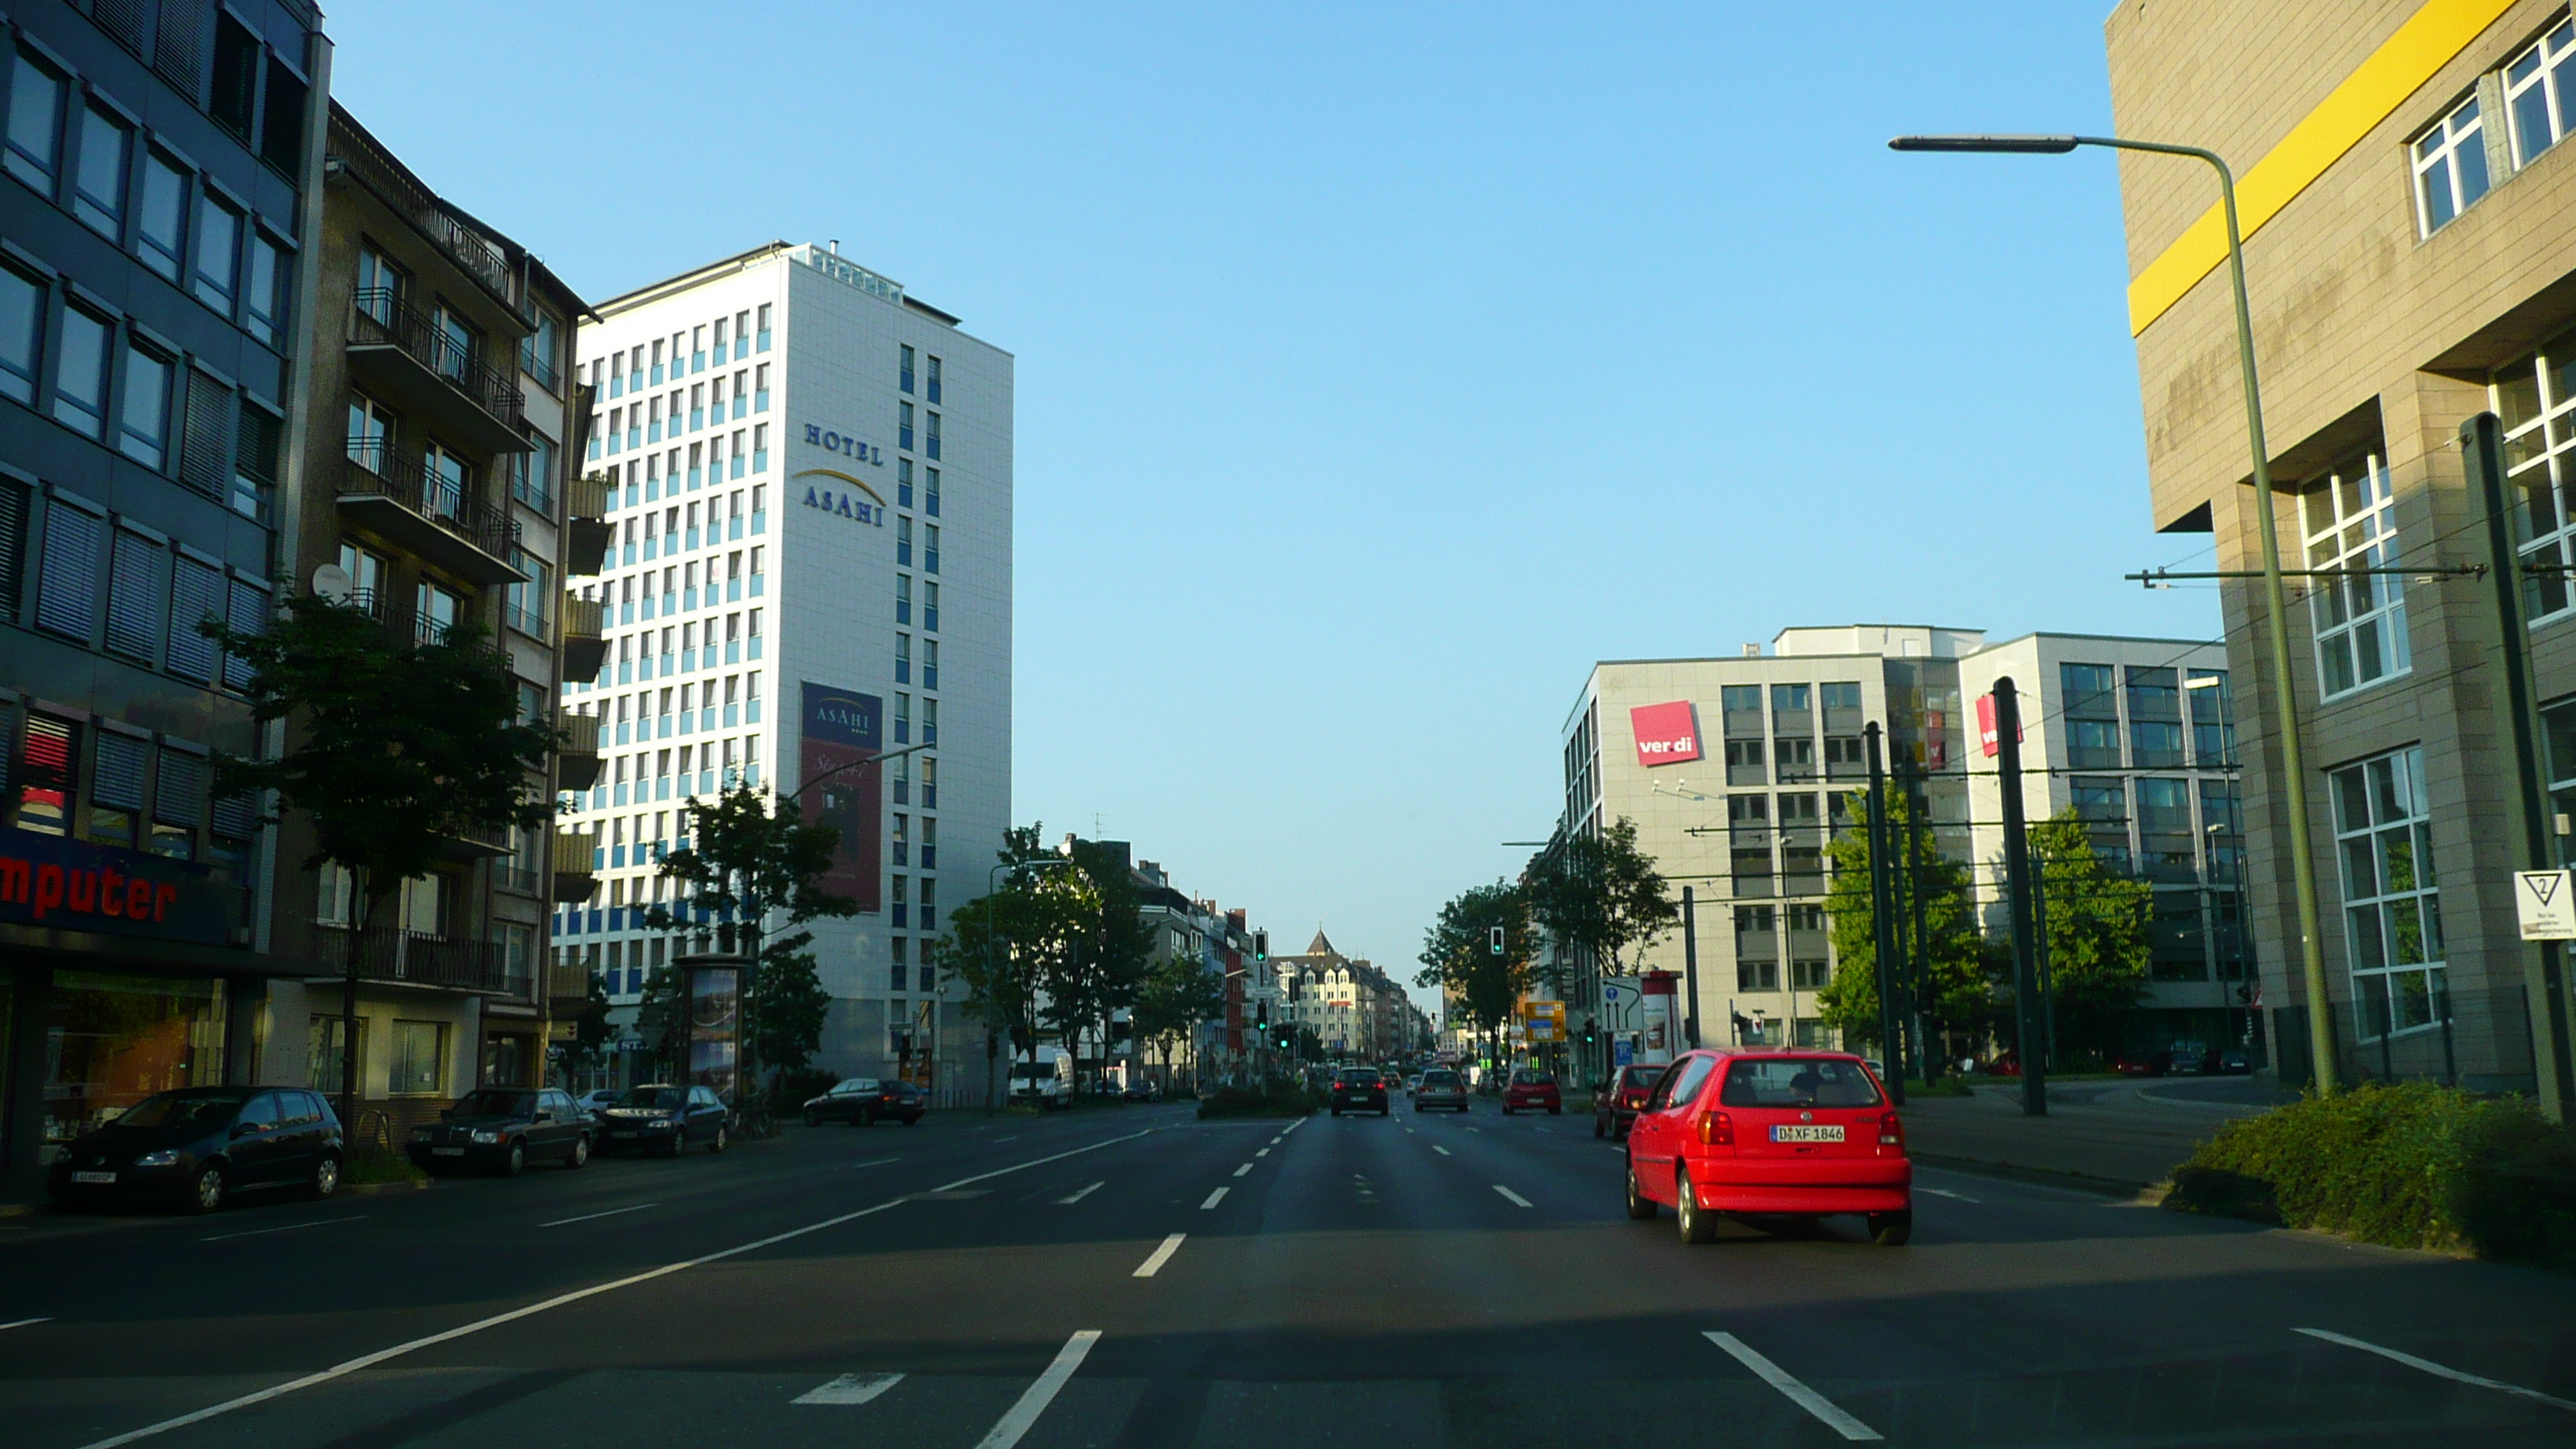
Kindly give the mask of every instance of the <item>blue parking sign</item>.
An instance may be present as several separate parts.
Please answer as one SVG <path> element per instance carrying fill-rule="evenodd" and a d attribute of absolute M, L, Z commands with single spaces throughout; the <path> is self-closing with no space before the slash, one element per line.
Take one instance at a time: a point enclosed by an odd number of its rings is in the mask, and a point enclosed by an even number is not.
<path fill-rule="evenodd" d="M 1624 1068 L 1633 1064 L 1634 1047 L 1632 1042 L 1623 1038 L 1614 1042 L 1614 1066 Z"/>

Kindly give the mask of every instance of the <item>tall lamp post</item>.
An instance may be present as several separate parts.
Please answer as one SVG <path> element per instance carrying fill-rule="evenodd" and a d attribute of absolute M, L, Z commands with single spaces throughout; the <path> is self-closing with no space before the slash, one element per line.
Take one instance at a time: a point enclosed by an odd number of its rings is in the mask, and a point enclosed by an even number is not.
<path fill-rule="evenodd" d="M 2281 737 L 2288 827 L 2314 1082 L 2321 1095 L 2337 1090 L 2334 1033 L 2323 958 L 2319 903 L 2310 843 L 2307 783 L 2295 701 L 2287 612 L 2232 171 L 2217 153 L 2202 148 L 2120 138 L 2070 135 L 1925 135 L 1896 137 L 1888 143 L 1892 150 L 2004 154 L 2064 154 L 2085 146 L 2198 158 L 2213 167 L 2220 181 L 2261 551 L 2261 569 L 2267 604 L 2267 634 L 2274 679 L 2274 712 Z"/>

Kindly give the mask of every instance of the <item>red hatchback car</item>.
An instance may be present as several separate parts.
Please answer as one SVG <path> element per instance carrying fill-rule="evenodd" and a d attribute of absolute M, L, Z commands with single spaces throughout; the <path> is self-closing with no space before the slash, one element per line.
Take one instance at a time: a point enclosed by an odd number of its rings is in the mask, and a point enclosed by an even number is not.
<path fill-rule="evenodd" d="M 1720 1213 L 1808 1216 L 1862 1214 L 1874 1243 L 1902 1246 L 1911 1233 L 1911 1167 L 1898 1114 L 1889 1105 L 1882 1087 L 1857 1055 L 1817 1051 L 1723 1050 L 1687 1053 L 1664 1072 L 1636 1117 L 1627 1142 L 1626 1204 L 1631 1219 L 1651 1219 L 1663 1202 L 1676 1206 L 1685 1243 L 1713 1241 Z"/>
<path fill-rule="evenodd" d="M 1543 1110 L 1551 1114 L 1561 1114 L 1562 1102 L 1559 1088 L 1551 1074 L 1523 1067 L 1512 1072 L 1505 1089 L 1501 1109 L 1505 1116 L 1521 1110 Z"/>

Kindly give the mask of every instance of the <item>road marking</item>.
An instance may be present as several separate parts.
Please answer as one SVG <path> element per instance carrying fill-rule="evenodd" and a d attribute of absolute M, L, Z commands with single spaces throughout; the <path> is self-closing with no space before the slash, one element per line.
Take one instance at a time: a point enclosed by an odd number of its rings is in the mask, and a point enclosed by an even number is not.
<path fill-rule="evenodd" d="M 658 1203 L 648 1203 L 565 1218 L 539 1224 L 539 1228 L 547 1228 L 639 1211 L 657 1207 Z"/>
<path fill-rule="evenodd" d="M 1239 1167 L 1233 1175 L 1237 1178 L 1245 1177 L 1254 1169 L 1255 1163 L 1247 1162 Z"/>
<path fill-rule="evenodd" d="M 701 1266 L 751 1253 L 900 1206 L 907 1199 L 897 1198 L 731 1247 L 582 1288 L 363 1355 L 298 1378 L 84 1445 L 81 1449 L 114 1449 L 337 1379 L 408 1354 L 574 1303 Z M 1159 1130 L 1151 1128 L 956 1181 L 938 1190 L 947 1190 L 1137 1139 Z"/>
<path fill-rule="evenodd" d="M 1533 1206 L 1530 1201 L 1503 1185 L 1495 1184 L 1492 1189 L 1515 1205 L 1522 1208 L 1529 1208 Z"/>
<path fill-rule="evenodd" d="M 1730 1334 L 1706 1330 L 1706 1337 L 1776 1389 L 1847 1439 L 1854 1441 L 1880 1441 L 1883 1436 L 1809 1388 Z"/>
<path fill-rule="evenodd" d="M 1311 1118 L 1299 1118 L 1279 1134 L 1283 1137 L 1303 1126 Z"/>
<path fill-rule="evenodd" d="M 1480 1132 L 1479 1128 L 1472 1126 L 1467 1126 L 1464 1130 L 1471 1132 Z"/>
<path fill-rule="evenodd" d="M 31 1326 L 54 1320 L 49 1317 L 35 1317 L 6 1322 L 0 1322 L 0 1332 L 20 1327 Z"/>
<path fill-rule="evenodd" d="M 1168 1236 L 1131 1275 L 1137 1278 L 1151 1278 L 1167 1263 L 1185 1239 L 1186 1234 L 1175 1233 Z"/>
<path fill-rule="evenodd" d="M 853 1169 L 864 1168 L 882 1165 L 888 1165 L 900 1161 L 900 1157 L 888 1157 L 849 1164 Z"/>
<path fill-rule="evenodd" d="M 997 1145 L 1018 1140 L 1018 1134 L 1014 1134 L 1007 1136 L 997 1137 L 993 1139 L 993 1143 Z"/>
<path fill-rule="evenodd" d="M 2295 1328 L 2295 1333 L 2365 1351 L 2431 1374 L 2465 1384 L 2486 1388 L 2530 1399 L 2566 1410 L 2576 1411 L 2576 1403 L 2527 1388 L 2470 1374 L 2402 1352 L 2334 1332 L 2311 1328 Z"/>
<path fill-rule="evenodd" d="M 888 1391 L 906 1376 L 901 1373 L 871 1375 L 843 1375 L 792 1400 L 792 1404 L 838 1405 L 854 1405 L 867 1403 Z"/>
<path fill-rule="evenodd" d="M 277 1227 L 217 1235 L 201 1238 L 200 1242 L 212 1242 L 298 1230 L 363 1219 L 368 1215 L 360 1214 L 342 1218 L 323 1219 Z"/>
<path fill-rule="evenodd" d="M 1073 1374 L 1102 1333 L 1098 1329 L 1075 1332 L 1048 1367 L 985 1437 L 977 1443 L 976 1449 L 1013 1449 Z"/>
<path fill-rule="evenodd" d="M 1071 1205 L 1077 1203 L 1104 1185 L 1105 1180 L 1092 1183 L 1063 1198 L 1057 1199 L 1055 1205 Z"/>
<path fill-rule="evenodd" d="M 1256 1158 L 1268 1156 L 1271 1149 L 1265 1146 L 1265 1147 L 1257 1150 L 1255 1154 Z"/>
<path fill-rule="evenodd" d="M 1219 1186 L 1200 1204 L 1201 1210 L 1213 1210 L 1231 1190 L 1227 1187 Z"/>
<path fill-rule="evenodd" d="M 1444 1146 L 1433 1144 L 1433 1150 L 1441 1155 L 1454 1155 Z"/>
<path fill-rule="evenodd" d="M 1958 1193 L 1916 1184 L 1915 1190 L 1921 1192 L 1948 1199 L 1975 1204 L 1981 1204 L 1983 1200 Z"/>
<path fill-rule="evenodd" d="M 1271 1139 L 1269 1145 L 1274 1146 L 1279 1145 L 1284 1142 L 1285 1132 L 1276 1135 Z"/>

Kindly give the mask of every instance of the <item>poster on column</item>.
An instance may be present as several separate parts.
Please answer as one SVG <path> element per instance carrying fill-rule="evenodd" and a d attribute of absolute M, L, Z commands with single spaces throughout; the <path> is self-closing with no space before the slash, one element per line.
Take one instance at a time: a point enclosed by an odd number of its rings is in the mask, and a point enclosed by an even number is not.
<path fill-rule="evenodd" d="M 862 913 L 880 911 L 881 787 L 882 764 L 870 763 L 882 750 L 882 699 L 843 688 L 807 682 L 801 684 L 801 772 L 789 788 L 803 787 L 802 810 L 807 822 L 833 826 L 840 832 L 830 869 L 820 880 L 824 890 L 856 901 Z"/>

